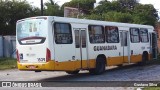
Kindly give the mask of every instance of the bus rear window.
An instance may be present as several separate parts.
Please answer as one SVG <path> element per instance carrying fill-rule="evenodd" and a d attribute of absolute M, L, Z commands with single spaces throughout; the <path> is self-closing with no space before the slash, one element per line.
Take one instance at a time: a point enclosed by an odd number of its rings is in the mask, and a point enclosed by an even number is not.
<path fill-rule="evenodd" d="M 54 23 L 54 30 L 55 28 L 54 32 L 55 36 L 55 40 L 56 44 L 71 44 L 73 42 L 72 38 L 71 25 L 68 23 L 56 23 L 58 22 Z"/>
<path fill-rule="evenodd" d="M 22 22 L 17 23 L 17 37 L 19 44 L 23 45 L 38 44 L 44 43 L 46 39 L 47 29 L 46 31 L 47 27 L 45 21 L 46 20 L 40 19 L 33 19 L 29 20 L 26 20 Z"/>

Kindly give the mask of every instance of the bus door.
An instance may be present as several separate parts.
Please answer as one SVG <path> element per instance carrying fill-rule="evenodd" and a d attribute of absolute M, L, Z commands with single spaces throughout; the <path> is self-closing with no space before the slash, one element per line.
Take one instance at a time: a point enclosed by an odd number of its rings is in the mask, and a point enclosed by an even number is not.
<path fill-rule="evenodd" d="M 86 44 L 87 39 L 86 41 L 87 36 L 85 35 L 87 35 L 86 32 L 86 28 L 74 28 L 75 38 L 75 49 L 76 47 L 75 52 L 76 67 L 78 70 L 78 68 L 82 69 L 83 68 L 87 68 L 88 66 L 87 51 L 87 44 L 86 46 L 87 42 Z"/>
<path fill-rule="evenodd" d="M 156 33 L 150 33 L 150 46 L 151 48 L 150 49 L 152 56 L 153 59 L 157 59 L 157 37 Z"/>
<path fill-rule="evenodd" d="M 120 31 L 120 35 L 121 47 L 121 55 L 123 59 L 123 62 L 126 63 L 128 63 L 126 62 L 130 63 L 130 51 L 129 53 L 130 49 L 129 36 L 129 35 L 128 31 Z"/>

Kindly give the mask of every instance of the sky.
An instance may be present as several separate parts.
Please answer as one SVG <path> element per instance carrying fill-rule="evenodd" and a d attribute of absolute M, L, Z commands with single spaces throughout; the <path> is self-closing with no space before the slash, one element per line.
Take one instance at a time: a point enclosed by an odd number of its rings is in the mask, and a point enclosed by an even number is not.
<path fill-rule="evenodd" d="M 145 4 L 153 4 L 155 8 L 155 10 L 156 8 L 159 13 L 159 17 L 160 15 L 160 0 L 139 0 L 140 3 Z M 32 5 L 38 7 L 40 7 L 40 1 L 42 0 L 26 0 Z M 62 5 L 66 2 L 72 1 L 70 0 L 54 0 L 55 2 L 61 6 Z M 96 4 L 97 3 L 102 0 L 96 0 Z M 43 2 L 46 2 L 50 0 L 48 0 L 43 0 Z M 110 0 L 108 1 L 113 1 L 111 0 Z"/>

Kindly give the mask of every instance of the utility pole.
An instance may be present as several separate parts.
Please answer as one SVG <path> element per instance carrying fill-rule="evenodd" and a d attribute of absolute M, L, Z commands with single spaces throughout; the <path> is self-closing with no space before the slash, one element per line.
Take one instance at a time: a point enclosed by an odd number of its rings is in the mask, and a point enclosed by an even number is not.
<path fill-rule="evenodd" d="M 43 17 L 43 0 L 41 0 L 41 14 Z"/>
<path fill-rule="evenodd" d="M 79 18 L 80 12 L 80 7 L 79 9 L 80 5 L 79 7 L 79 1 L 78 3 L 78 13 L 77 18 Z"/>

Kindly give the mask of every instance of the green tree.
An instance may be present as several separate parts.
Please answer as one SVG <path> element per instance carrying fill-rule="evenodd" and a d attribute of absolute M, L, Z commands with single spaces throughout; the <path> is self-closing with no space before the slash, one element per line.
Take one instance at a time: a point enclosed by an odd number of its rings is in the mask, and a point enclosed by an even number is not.
<path fill-rule="evenodd" d="M 96 14 L 101 16 L 102 17 L 101 20 L 112 21 L 118 22 L 131 23 L 142 24 L 149 25 L 153 25 L 154 27 L 155 23 L 159 20 L 158 14 L 156 10 L 153 6 L 153 5 L 146 4 L 144 5 L 139 3 L 138 0 L 116 0 L 111 2 L 107 0 L 103 0 L 99 2 L 100 5 L 95 8 L 92 13 L 92 14 Z M 92 17 L 91 15 L 90 18 Z M 94 20 L 94 17 L 93 18 Z"/>
<path fill-rule="evenodd" d="M 144 4 L 146 5 L 138 4 L 140 5 L 136 5 L 133 11 L 133 17 L 134 15 L 133 19 L 134 19 L 133 23 L 143 24 L 155 26 L 155 25 L 159 18 L 158 16 L 158 12 L 156 10 L 153 6 L 154 5 L 148 4 Z"/>
<path fill-rule="evenodd" d="M 79 17 L 85 19 L 98 20 L 104 20 L 102 16 L 97 14 L 93 14 L 89 15 L 86 15 Z"/>
<path fill-rule="evenodd" d="M 15 35 L 16 33 L 16 21 L 20 19 L 28 17 L 35 16 L 40 14 L 40 10 L 37 8 L 33 7 L 30 5 L 25 1 L 11 0 L 13 1 L 7 0 L 4 1 L 2 0 L 0 2 L 0 22 L 1 20 L 0 25 L 0 35 Z"/>
<path fill-rule="evenodd" d="M 93 13 L 100 13 L 98 14 L 102 13 L 100 14 L 105 13 L 112 11 L 120 12 L 121 11 L 121 7 L 119 3 L 116 1 L 111 2 L 106 0 L 101 1 L 99 3 L 100 5 L 96 7 L 93 11 Z"/>
<path fill-rule="evenodd" d="M 72 0 L 69 2 L 67 2 L 62 5 L 62 8 L 67 7 L 79 8 L 79 9 L 83 10 L 88 13 L 90 13 L 94 8 L 94 3 L 97 1 L 95 0 Z"/>
<path fill-rule="evenodd" d="M 46 9 L 43 11 L 45 11 L 45 15 L 56 16 L 63 16 L 63 12 L 58 4 L 52 0 L 50 0 L 50 2 L 45 3 Z"/>
<path fill-rule="evenodd" d="M 110 21 L 119 22 L 128 23 L 132 23 L 133 22 L 132 15 L 128 13 L 124 13 L 113 11 L 105 13 L 102 15 L 105 21 Z"/>
<path fill-rule="evenodd" d="M 132 11 L 137 4 L 139 4 L 138 1 L 139 0 L 118 0 L 116 1 L 120 4 L 121 10 L 121 12 L 127 12 L 125 13 L 129 12 L 133 12 Z"/>

